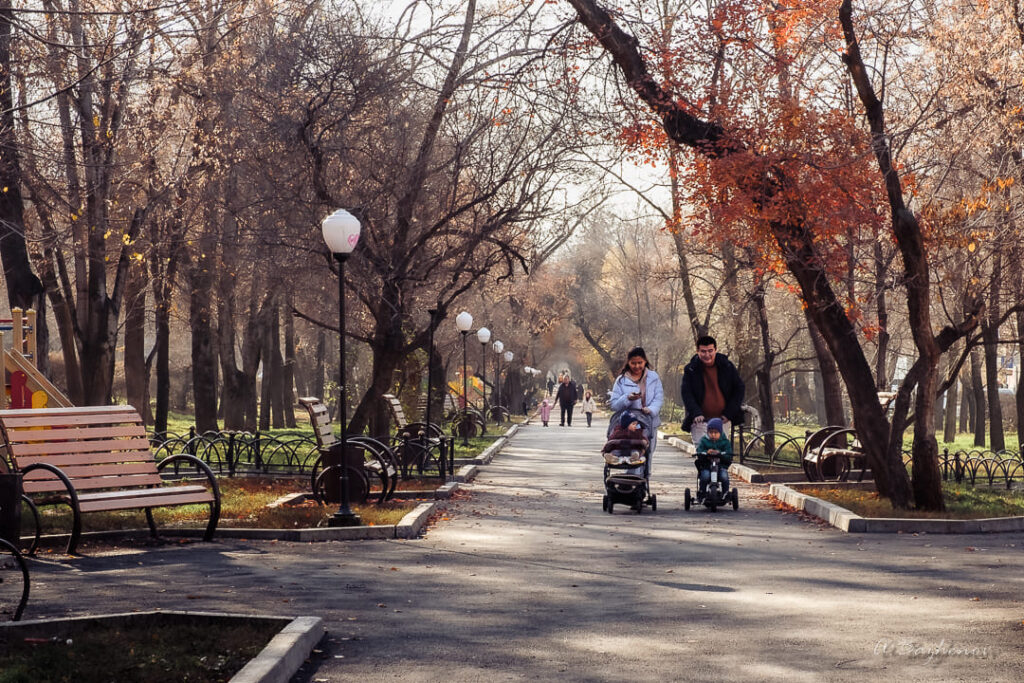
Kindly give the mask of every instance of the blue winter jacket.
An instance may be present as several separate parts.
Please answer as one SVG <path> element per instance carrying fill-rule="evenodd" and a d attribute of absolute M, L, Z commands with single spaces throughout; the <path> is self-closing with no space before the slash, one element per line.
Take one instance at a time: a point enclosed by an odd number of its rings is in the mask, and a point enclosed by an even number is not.
<path fill-rule="evenodd" d="M 639 414 L 643 406 L 640 399 L 629 401 L 629 394 L 639 391 L 639 385 L 623 373 L 616 380 L 611 391 L 609 404 L 612 410 L 617 414 L 627 409 Z M 650 410 L 652 421 L 652 433 L 660 424 L 659 414 L 664 400 L 663 387 L 659 376 L 654 370 L 646 369 L 646 407 Z"/>

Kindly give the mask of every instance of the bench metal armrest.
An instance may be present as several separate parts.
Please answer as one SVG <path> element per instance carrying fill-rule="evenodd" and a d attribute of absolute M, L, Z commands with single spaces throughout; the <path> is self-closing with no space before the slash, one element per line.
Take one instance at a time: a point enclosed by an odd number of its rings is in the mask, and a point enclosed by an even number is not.
<path fill-rule="evenodd" d="M 221 497 L 216 478 L 210 467 L 204 461 L 197 457 L 189 454 L 175 454 L 161 460 L 157 465 L 157 472 L 162 471 L 164 467 L 173 462 L 183 461 L 194 465 L 206 475 L 212 489 L 214 499 L 210 504 L 211 508 L 210 519 L 204 537 L 207 542 L 211 541 L 218 522 L 221 508 Z M 155 526 L 150 508 L 146 508 L 147 520 L 155 536 Z"/>
<path fill-rule="evenodd" d="M 62 482 L 67 491 L 68 504 L 72 511 L 72 528 L 66 552 L 70 555 L 74 554 L 81 534 L 81 515 L 79 499 L 74 486 L 65 473 L 58 467 L 49 463 L 40 462 L 29 465 L 21 470 L 23 475 L 36 470 L 42 470 L 50 472 Z M 39 530 L 38 523 L 36 530 L 38 538 Z"/>

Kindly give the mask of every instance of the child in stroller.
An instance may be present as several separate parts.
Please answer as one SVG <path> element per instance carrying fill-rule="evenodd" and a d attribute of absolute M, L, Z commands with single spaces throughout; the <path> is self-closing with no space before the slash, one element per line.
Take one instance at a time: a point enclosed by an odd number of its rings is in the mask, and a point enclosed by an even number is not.
<path fill-rule="evenodd" d="M 612 430 L 602 450 L 607 464 L 612 465 L 627 464 L 634 468 L 644 463 L 646 459 L 644 455 L 650 443 L 644 425 L 633 415 L 628 411 L 624 411 Z"/>
<path fill-rule="evenodd" d="M 603 498 L 603 509 L 611 514 L 616 503 L 625 504 L 640 513 L 645 504 L 656 510 L 656 496 L 649 495 L 650 451 L 650 427 L 643 414 L 634 414 L 627 410 L 613 417 L 609 425 L 608 439 L 602 450 L 605 459 L 604 478 L 606 492 Z"/>

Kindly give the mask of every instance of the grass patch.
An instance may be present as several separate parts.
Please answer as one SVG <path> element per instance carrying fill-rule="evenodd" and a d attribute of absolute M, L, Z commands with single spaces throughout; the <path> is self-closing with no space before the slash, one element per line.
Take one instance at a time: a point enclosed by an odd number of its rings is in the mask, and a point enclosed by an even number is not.
<path fill-rule="evenodd" d="M 863 517 L 878 518 L 896 517 L 901 518 L 978 519 L 1024 515 L 1024 492 L 949 484 L 944 487 L 943 494 L 946 507 L 946 512 L 936 512 L 913 510 L 896 510 L 887 499 L 882 498 L 874 491 L 832 488 L 801 489 L 801 493 L 816 497 L 841 506 Z"/>
<path fill-rule="evenodd" d="M 321 506 L 311 500 L 295 506 L 266 507 L 271 503 L 288 494 L 305 492 L 309 490 L 308 480 L 256 477 L 236 477 L 217 480 L 221 491 L 221 513 L 219 527 L 287 529 L 322 527 L 337 508 L 331 505 Z M 83 514 L 83 531 L 95 531 L 146 528 L 145 514 L 141 509 Z M 351 506 L 362 519 L 364 525 L 373 526 L 396 524 L 418 504 L 414 501 L 390 501 L 381 506 L 371 504 Z M 154 509 L 154 517 L 159 529 L 187 526 L 206 526 L 210 508 L 205 505 L 184 506 Z M 71 512 L 66 506 L 46 506 L 40 509 L 42 533 L 67 533 L 71 527 Z M 440 485 L 438 478 L 430 480 L 409 480 L 399 489 L 432 491 Z M 23 534 L 32 533 L 30 513 L 23 509 Z"/>
<path fill-rule="evenodd" d="M 17 639 L 5 644 L 0 655 L 0 683 L 104 683 L 111 681 L 134 683 L 222 682 L 229 679 L 262 650 L 269 641 L 282 627 L 279 623 L 263 623 L 254 621 L 235 624 L 158 624 L 140 628 L 126 628 L 122 625 L 104 624 L 70 634 L 71 645 L 66 641 L 35 643 Z"/>

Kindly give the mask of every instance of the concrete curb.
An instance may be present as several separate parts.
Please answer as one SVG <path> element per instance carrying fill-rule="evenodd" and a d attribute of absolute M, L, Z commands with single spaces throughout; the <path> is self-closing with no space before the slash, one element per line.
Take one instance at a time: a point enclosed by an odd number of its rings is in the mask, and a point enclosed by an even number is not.
<path fill-rule="evenodd" d="M 674 447 L 688 455 L 693 455 L 696 453 L 696 449 L 693 444 L 677 437 L 667 437 L 665 440 Z"/>
<path fill-rule="evenodd" d="M 406 514 L 400 522 L 395 527 L 395 538 L 402 539 L 408 539 L 416 537 L 420 532 L 430 516 L 434 512 L 437 507 L 437 503 L 422 503 L 412 511 Z"/>
<path fill-rule="evenodd" d="M 229 683 L 288 683 L 307 658 L 312 650 L 325 634 L 323 620 L 318 617 L 297 617 L 275 636 L 259 654 L 229 680 Z"/>
<path fill-rule="evenodd" d="M 789 505 L 822 519 L 840 530 L 851 533 L 907 533 L 964 534 L 1024 531 L 1024 516 L 966 520 L 891 518 L 865 518 L 839 506 L 808 495 L 782 484 L 772 484 L 769 490 L 770 495 Z"/>
<path fill-rule="evenodd" d="M 740 464 L 734 463 L 729 468 L 730 475 L 735 476 L 749 483 L 765 483 L 766 481 L 763 475 L 752 468 Z"/>
<path fill-rule="evenodd" d="M 455 482 L 459 482 L 462 483 L 471 481 L 477 474 L 479 470 L 479 465 L 466 465 L 459 469 L 454 478 Z"/>

